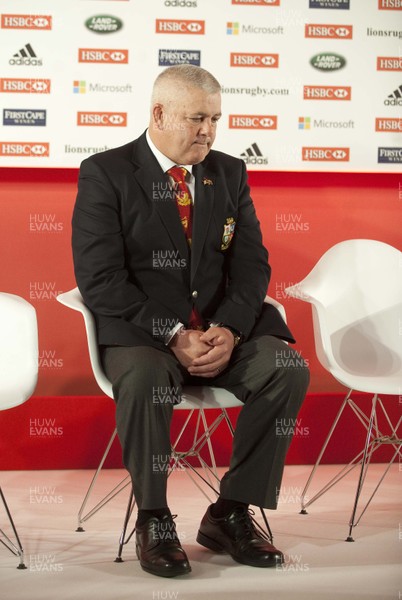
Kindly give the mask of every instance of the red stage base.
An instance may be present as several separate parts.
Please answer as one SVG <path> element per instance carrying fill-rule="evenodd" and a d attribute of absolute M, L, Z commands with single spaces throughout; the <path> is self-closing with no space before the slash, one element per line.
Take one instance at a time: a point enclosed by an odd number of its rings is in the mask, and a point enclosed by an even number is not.
<path fill-rule="evenodd" d="M 114 428 L 114 402 L 105 396 L 83 396 L 41 397 L 37 396 L 20 406 L 0 413 L 0 470 L 76 469 L 85 469 L 97 466 Z M 343 398 L 340 394 L 309 394 L 306 399 L 295 423 L 278 423 L 277 435 L 285 435 L 293 429 L 294 435 L 287 458 L 287 464 L 310 464 L 314 463 Z M 365 429 L 348 408 L 342 418 L 324 456 L 323 463 L 347 463 L 363 448 L 366 435 Z M 214 435 L 214 447 L 218 466 L 228 465 L 231 448 L 231 438 L 226 426 L 222 424 Z M 110 468 L 122 468 L 120 444 L 116 439 L 105 465 Z M 398 398 L 388 396 L 382 399 L 394 423 L 401 408 Z M 172 440 L 179 431 L 188 411 L 175 411 L 172 429 Z M 354 397 L 359 406 L 368 414 L 371 407 L 371 395 L 357 393 Z M 373 456 L 373 462 L 386 462 L 391 455 L 392 447 L 381 447 Z M 230 416 L 235 421 L 240 409 L 229 409 Z M 389 432 L 380 419 L 384 434 Z M 190 434 L 182 442 L 191 441 Z M 211 419 L 215 410 L 210 412 Z"/>

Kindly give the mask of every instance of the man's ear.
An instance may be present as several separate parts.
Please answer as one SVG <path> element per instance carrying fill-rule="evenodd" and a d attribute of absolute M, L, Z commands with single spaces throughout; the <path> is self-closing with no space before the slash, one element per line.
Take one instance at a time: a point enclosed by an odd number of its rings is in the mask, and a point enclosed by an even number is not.
<path fill-rule="evenodd" d="M 156 129 L 163 130 L 164 128 L 164 112 L 163 105 L 159 103 L 158 103 L 153 106 L 152 112 L 154 128 Z"/>

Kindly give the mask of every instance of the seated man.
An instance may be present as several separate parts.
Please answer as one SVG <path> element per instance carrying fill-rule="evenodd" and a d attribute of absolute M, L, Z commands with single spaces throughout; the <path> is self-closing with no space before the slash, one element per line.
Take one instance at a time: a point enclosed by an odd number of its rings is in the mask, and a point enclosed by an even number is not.
<path fill-rule="evenodd" d="M 184 384 L 220 386 L 232 392 L 244 403 L 237 422 L 230 465 L 221 482 L 219 500 L 208 508 L 199 528 L 197 541 L 211 550 L 228 552 L 235 561 L 260 568 L 282 563 L 283 554 L 261 537 L 252 525 L 248 504 L 275 509 L 290 437 L 276 435 L 277 420 L 295 419 L 308 386 L 308 371 L 298 355 L 283 342 L 293 337 L 275 308 L 263 303 L 270 276 L 268 256 L 250 195 L 244 161 L 211 149 L 221 113 L 220 84 L 208 71 L 191 65 L 179 65 L 164 70 L 154 82 L 149 129 L 133 142 L 88 158 L 81 165 L 78 194 L 73 217 L 73 249 L 76 279 L 85 302 L 95 315 L 105 371 L 113 386 L 118 434 L 122 445 L 124 462 L 131 476 L 137 505 L 136 540 L 137 553 L 143 570 L 166 577 L 189 573 L 192 567 L 175 533 L 175 526 L 166 499 L 167 473 L 155 468 L 155 461 L 164 464 L 171 451 L 169 434 L 174 404 L 163 401 L 163 389 L 180 390 Z M 155 390 L 161 390 L 160 402 L 155 401 Z M 289 367 L 289 353 L 294 357 L 294 367 Z"/>

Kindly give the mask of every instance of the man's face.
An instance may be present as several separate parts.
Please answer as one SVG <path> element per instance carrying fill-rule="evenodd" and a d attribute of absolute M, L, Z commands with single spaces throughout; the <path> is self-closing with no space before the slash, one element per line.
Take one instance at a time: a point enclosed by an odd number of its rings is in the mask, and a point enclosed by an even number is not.
<path fill-rule="evenodd" d="M 179 86 L 176 98 L 165 105 L 158 104 L 154 108 L 153 114 L 154 116 L 155 138 L 151 135 L 159 150 L 177 164 L 196 164 L 204 160 L 210 149 L 215 139 L 217 123 L 221 115 L 221 98 L 220 93 L 210 94 L 199 88 Z"/>

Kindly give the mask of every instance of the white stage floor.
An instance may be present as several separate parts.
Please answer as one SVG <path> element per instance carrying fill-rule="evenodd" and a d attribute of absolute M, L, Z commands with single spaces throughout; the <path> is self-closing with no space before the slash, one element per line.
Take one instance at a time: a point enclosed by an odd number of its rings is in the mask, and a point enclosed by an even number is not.
<path fill-rule="evenodd" d="M 285 553 L 285 563 L 281 569 L 259 569 L 236 564 L 228 555 L 217 555 L 199 546 L 195 540 L 199 522 L 209 504 L 183 472 L 175 472 L 169 482 L 170 505 L 173 513 L 177 513 L 177 530 L 191 562 L 192 571 L 189 575 L 171 579 L 155 577 L 142 571 L 137 561 L 133 539 L 125 548 L 121 565 L 114 562 L 127 496 L 127 489 L 85 524 L 85 533 L 75 533 L 77 512 L 92 473 L 88 471 L 47 471 L 1 472 L 1 485 L 14 518 L 25 552 L 26 570 L 17 570 L 18 559 L 0 544 L 0 596 L 2 600 L 123 600 L 127 599 L 182 600 L 203 598 L 227 600 L 288 599 L 296 600 L 402 599 L 402 539 L 401 488 L 402 472 L 397 464 L 389 472 L 360 523 L 354 530 L 355 543 L 345 542 L 355 489 L 357 472 L 350 475 L 315 503 L 305 516 L 299 514 L 299 499 L 311 466 L 286 466 L 278 511 L 267 511 L 276 546 Z M 108 470 L 102 473 L 94 499 L 98 498 L 121 480 L 124 471 Z M 339 468 L 332 465 L 320 467 L 315 488 Z M 371 466 L 366 485 L 373 484 L 384 465 Z M 4 511 L 0 505 L 0 528 L 6 523 Z"/>

